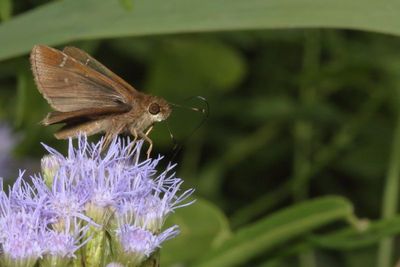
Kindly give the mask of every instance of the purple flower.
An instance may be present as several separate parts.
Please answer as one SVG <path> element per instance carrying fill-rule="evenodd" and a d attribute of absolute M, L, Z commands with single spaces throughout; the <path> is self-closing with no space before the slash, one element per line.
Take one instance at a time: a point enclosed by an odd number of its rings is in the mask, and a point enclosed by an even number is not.
<path fill-rule="evenodd" d="M 2 248 L 1 261 L 3 266 L 17 266 L 15 262 L 19 262 L 23 266 L 34 266 L 36 262 L 42 255 L 43 250 L 40 246 L 40 230 L 43 225 L 41 219 L 40 209 L 33 210 L 24 206 L 14 207 L 13 206 L 9 197 L 3 192 L 1 192 L 0 199 L 0 241 Z"/>
<path fill-rule="evenodd" d="M 88 226 L 80 227 L 75 224 L 74 229 L 68 229 L 61 231 L 57 231 L 47 228 L 42 231 L 41 236 L 40 245 L 42 249 L 45 256 L 53 257 L 70 258 L 75 258 L 75 252 L 80 248 L 86 244 L 89 240 L 88 238 L 84 239 L 84 237 L 88 230 Z"/>
<path fill-rule="evenodd" d="M 179 232 L 178 227 L 174 226 L 169 228 L 160 234 L 156 235 L 151 232 L 140 227 L 135 226 L 128 224 L 122 224 L 116 231 L 116 236 L 119 243 L 120 250 L 119 260 L 126 264 L 130 266 L 135 266 L 139 264 L 148 258 L 157 249 L 161 247 L 161 243 L 176 236 Z"/>
<path fill-rule="evenodd" d="M 79 189 L 83 186 L 81 182 L 70 179 L 65 169 L 61 167 L 54 177 L 53 183 L 50 188 L 45 183 L 41 176 L 32 177 L 32 181 L 38 193 L 41 197 L 45 197 L 44 204 L 44 209 L 43 213 L 48 217 L 50 222 L 59 224 L 59 226 L 69 228 L 71 223 L 75 224 L 79 223 L 79 219 L 89 223 L 92 222 L 91 218 L 85 215 L 85 205 L 88 200 L 88 194 Z"/>
<path fill-rule="evenodd" d="M 166 219 L 175 209 L 189 205 L 194 201 L 183 203 L 193 192 L 193 189 L 186 190 L 180 196 L 178 193 L 183 182 L 181 179 L 175 177 L 175 173 L 168 175 L 175 165 L 172 165 L 167 167 L 166 171 L 162 173 L 154 180 L 154 184 L 151 192 L 145 195 L 142 195 L 137 198 L 128 199 L 122 203 L 119 207 L 117 215 L 119 220 L 126 220 L 130 218 L 129 222 L 134 225 L 142 227 L 156 233 L 161 231 L 161 229 Z"/>
<path fill-rule="evenodd" d="M 22 171 L 14 185 L 10 188 L 8 197 L 3 191 L 1 184 L 0 201 L 0 244 L 3 248 L 2 260 L 5 266 L 14 266 L 16 262 L 22 260 L 33 266 L 38 259 L 43 263 L 68 265 L 74 259 L 76 251 L 85 245 L 85 257 L 91 261 L 85 264 L 96 266 L 102 262 L 102 255 L 114 254 L 106 251 L 99 252 L 98 246 L 104 249 L 103 240 L 109 237 L 121 255 L 115 255 L 115 264 L 122 263 L 127 264 L 133 261 L 138 265 L 160 247 L 163 242 L 177 235 L 179 231 L 177 226 L 161 231 L 166 217 L 176 209 L 193 203 L 185 201 L 193 193 L 192 189 L 181 192 L 182 180 L 176 177 L 173 171 L 175 165 L 169 165 L 165 171 L 159 174 L 156 168 L 162 157 L 140 161 L 141 142 L 132 142 L 117 138 L 113 140 L 107 152 L 101 153 L 102 141 L 90 144 L 85 136 L 78 137 L 77 147 L 69 140 L 68 156 L 64 156 L 54 149 L 44 145 L 50 154 L 42 158 L 42 174 L 32 176 L 30 182 L 24 181 Z"/>
<path fill-rule="evenodd" d="M 37 190 L 24 180 L 24 171 L 19 171 L 19 175 L 13 185 L 9 190 L 10 191 L 9 196 L 11 203 L 14 208 L 21 207 L 27 208 L 34 209 L 42 205 L 45 197 L 38 194 Z"/>

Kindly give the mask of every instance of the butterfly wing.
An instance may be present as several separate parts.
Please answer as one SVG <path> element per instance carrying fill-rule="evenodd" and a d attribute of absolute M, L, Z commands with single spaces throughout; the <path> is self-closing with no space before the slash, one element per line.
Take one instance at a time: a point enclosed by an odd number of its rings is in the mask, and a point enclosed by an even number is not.
<path fill-rule="evenodd" d="M 126 88 L 126 82 L 120 83 L 121 78 L 114 80 L 112 75 L 106 75 L 104 71 L 95 70 L 98 67 L 91 67 L 63 52 L 43 45 L 37 45 L 32 50 L 30 59 L 35 80 L 39 90 L 47 101 L 56 111 L 63 112 L 87 111 L 89 115 L 91 111 L 96 110 L 95 114 L 107 113 L 111 110 L 115 112 L 126 112 L 128 106 L 132 106 L 133 100 L 137 91 Z"/>
<path fill-rule="evenodd" d="M 67 46 L 68 47 L 64 47 L 63 52 L 78 61 L 92 69 L 93 69 L 114 81 L 116 81 L 125 89 L 129 92 L 136 92 L 136 90 L 129 84 L 117 75 L 102 64 L 94 58 L 92 57 L 84 51 L 75 47 Z"/>
<path fill-rule="evenodd" d="M 92 120 L 96 120 L 107 115 L 117 114 L 124 113 L 130 110 L 131 108 L 130 106 L 126 105 L 124 110 L 122 106 L 120 106 L 117 108 L 97 108 L 77 110 L 78 111 L 63 112 L 55 111 L 48 114 L 45 119 L 42 120 L 42 124 L 46 126 L 59 123 L 76 124 L 79 122 L 82 122 Z"/>

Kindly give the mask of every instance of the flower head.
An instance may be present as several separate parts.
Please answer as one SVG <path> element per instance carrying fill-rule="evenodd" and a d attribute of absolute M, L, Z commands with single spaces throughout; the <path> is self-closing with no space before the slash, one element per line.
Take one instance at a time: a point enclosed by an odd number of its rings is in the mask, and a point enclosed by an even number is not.
<path fill-rule="evenodd" d="M 0 201 L 1 216 L 0 219 L 0 242 L 2 246 L 2 253 L 1 258 L 2 266 L 33 266 L 42 254 L 43 251 L 39 244 L 40 240 L 40 229 L 42 228 L 43 224 L 40 217 L 40 209 L 33 210 L 28 207 L 21 206 L 17 207 L 12 206 L 10 198 L 3 192 L 1 192 Z"/>
<path fill-rule="evenodd" d="M 177 235 L 179 231 L 177 226 L 161 231 L 166 217 L 176 209 L 191 204 L 185 201 L 194 191 L 187 190 L 180 193 L 182 182 L 172 171 L 175 165 L 169 165 L 163 173 L 157 174 L 157 166 L 162 157 L 140 161 L 141 142 L 132 142 L 117 138 L 113 140 L 107 152 L 102 154 L 102 141 L 90 144 L 85 136 L 80 136 L 76 148 L 69 139 L 68 155 L 64 156 L 52 148 L 44 145 L 50 154 L 42 159 L 42 174 L 32 176 L 30 183 L 23 180 L 23 171 L 10 189 L 8 197 L 4 192 L 0 192 L 0 244 L 3 248 L 2 260 L 5 266 L 32 266 L 39 260 L 43 263 L 69 265 L 75 258 L 75 254 L 78 249 L 85 245 L 85 264 L 89 266 L 100 266 L 103 262 L 104 257 L 108 257 L 116 264 L 141 263 L 158 250 L 163 242 Z M 120 253 L 115 254 L 103 249 L 111 249 L 103 243 L 107 237 Z M 24 265 L 15 264 L 22 261 Z"/>
<path fill-rule="evenodd" d="M 185 202 L 189 196 L 193 193 L 192 189 L 187 190 L 178 196 L 183 181 L 180 179 L 175 177 L 175 173 L 169 174 L 175 166 L 173 165 L 167 167 L 166 171 L 162 173 L 154 179 L 153 189 L 148 194 L 135 198 L 127 199 L 121 203 L 117 212 L 117 217 L 119 220 L 128 221 L 134 225 L 142 227 L 156 233 L 160 232 L 163 225 L 166 219 L 175 209 L 192 204 L 194 202 Z"/>
<path fill-rule="evenodd" d="M 49 218 L 48 221 L 62 228 L 69 228 L 71 224 L 79 223 L 80 220 L 90 223 L 92 222 L 91 218 L 85 215 L 85 204 L 88 199 L 88 194 L 81 190 L 82 182 L 77 182 L 69 178 L 68 174 L 64 168 L 60 168 L 54 177 L 52 186 L 49 188 L 41 177 L 41 176 L 32 177 L 33 184 L 39 195 L 45 198 L 43 205 L 44 205 L 44 214 Z"/>
<path fill-rule="evenodd" d="M 149 257 L 151 254 L 161 247 L 161 243 L 176 236 L 180 232 L 176 226 L 169 228 L 160 234 L 156 235 L 149 231 L 140 227 L 128 224 L 122 224 L 116 231 L 116 236 L 119 243 L 119 260 L 120 261 L 130 266 L 135 266 L 139 264 Z"/>
<path fill-rule="evenodd" d="M 58 231 L 48 228 L 44 228 L 41 234 L 41 247 L 43 250 L 44 255 L 48 256 L 64 258 L 75 258 L 75 252 L 81 247 L 89 241 L 89 239 L 84 237 L 88 230 L 88 226 L 81 227 L 75 225 L 73 229 L 66 229 L 62 231 Z"/>

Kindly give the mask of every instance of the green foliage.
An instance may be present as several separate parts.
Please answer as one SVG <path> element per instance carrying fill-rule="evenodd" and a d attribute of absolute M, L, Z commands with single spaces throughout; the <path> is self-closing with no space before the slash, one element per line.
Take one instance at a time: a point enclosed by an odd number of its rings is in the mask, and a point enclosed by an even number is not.
<path fill-rule="evenodd" d="M 200 258 L 211 248 L 216 248 L 226 241 L 231 236 L 231 232 L 228 221 L 221 211 L 211 203 L 201 199 L 197 199 L 194 205 L 179 210 L 168 219 L 167 226 L 176 224 L 180 226 L 181 232 L 180 237 L 167 242 L 163 247 L 161 261 L 162 266 L 168 266 L 178 263 L 187 264 Z M 190 244 L 190 251 L 189 249 L 183 254 L 181 250 Z M 208 218 L 205 222 L 204 218 Z"/>
<path fill-rule="evenodd" d="M 132 10 L 133 6 L 133 0 L 120 0 L 121 5 L 128 10 Z"/>
<path fill-rule="evenodd" d="M 320 247 L 339 250 L 353 250 L 361 248 L 370 246 L 377 242 L 384 237 L 386 237 L 400 233 L 400 219 L 398 216 L 393 218 L 370 223 L 365 231 L 360 231 L 356 229 L 351 227 L 343 229 L 339 231 L 324 235 L 316 236 L 311 236 L 309 240 L 312 244 Z"/>
<path fill-rule="evenodd" d="M 187 0 L 172 0 L 167 3 L 163 0 L 149 1 L 136 1 L 134 7 L 130 10 L 131 3 L 127 1 L 68 0 L 70 1 L 57 1 L 18 17 L 0 27 L 0 35 L 2 39 L 0 46 L 0 60 L 28 52 L 34 44 L 43 43 L 51 45 L 58 45 L 78 39 L 91 39 L 155 34 L 225 30 L 261 29 L 267 28 L 272 29 L 295 27 L 333 27 L 368 30 L 395 34 L 399 34 L 399 21 L 396 10 L 400 7 L 398 2 L 394 0 L 385 1 L 385 12 L 381 12 L 381 5 L 373 1 L 354 0 L 350 1 L 343 0 L 330 2 L 325 5 L 305 0 L 274 1 L 254 0 L 250 4 L 242 0 L 229 1 L 229 5 L 224 0 L 209 0 L 205 1 Z"/>
<path fill-rule="evenodd" d="M 186 185 L 196 188 L 198 202 L 192 206 L 178 211 L 169 219 L 183 226 L 181 236 L 165 244 L 161 251 L 162 267 L 183 264 L 189 266 L 349 266 L 392 266 L 400 257 L 399 251 L 389 252 L 399 244 L 389 242 L 400 233 L 397 207 L 399 170 L 397 165 L 399 114 L 400 62 L 399 41 L 397 37 L 349 30 L 321 29 L 307 29 L 276 30 L 284 28 L 337 28 L 367 30 L 383 33 L 400 34 L 399 2 L 395 1 L 325 1 L 287 0 L 224 1 L 220 0 L 118 1 L 74 0 L 52 1 L 0 1 L 0 120 L 9 123 L 19 137 L 19 144 L 15 149 L 14 165 L 32 171 L 39 168 L 31 165 L 30 157 L 36 159 L 44 153 L 38 142 L 44 142 L 59 148 L 65 146 L 65 142 L 55 140 L 52 135 L 58 127 L 42 127 L 39 122 L 51 108 L 36 90 L 29 68 L 27 55 L 33 45 L 41 43 L 54 46 L 75 45 L 87 51 L 139 90 L 161 96 L 178 105 L 200 107 L 205 105 L 192 97 L 199 95 L 206 97 L 211 108 L 210 116 L 200 128 L 193 132 L 204 119 L 203 115 L 184 108 L 175 108 L 168 123 L 182 150 L 177 150 L 178 174 L 185 179 Z M 165 153 L 167 162 L 175 153 L 167 128 L 163 123 L 156 124 L 151 136 L 155 144 L 154 153 Z M 355 216 L 371 219 L 368 227 L 361 229 Z M 378 243 L 389 237 L 378 253 Z M 385 185 L 388 176 L 391 182 Z M 381 218 L 384 209 L 386 218 Z"/>
<path fill-rule="evenodd" d="M 345 219 L 352 216 L 352 207 L 347 201 L 341 198 L 330 197 L 326 197 L 317 200 L 313 200 L 293 206 L 262 219 L 252 225 L 243 228 L 229 240 L 220 247 L 208 255 L 204 256 L 196 266 L 231 266 L 243 263 L 257 255 L 264 253 L 283 242 L 295 238 L 299 235 L 321 226 L 339 219 Z"/>
<path fill-rule="evenodd" d="M 12 12 L 12 0 L 0 0 L 0 21 L 5 21 L 11 18 Z"/>

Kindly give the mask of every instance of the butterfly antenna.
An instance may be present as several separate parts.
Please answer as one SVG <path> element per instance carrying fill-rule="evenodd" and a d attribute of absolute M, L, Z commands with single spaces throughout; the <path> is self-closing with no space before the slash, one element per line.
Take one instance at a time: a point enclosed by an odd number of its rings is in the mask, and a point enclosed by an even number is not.
<path fill-rule="evenodd" d="M 177 155 L 183 147 L 184 144 L 192 137 L 195 132 L 203 126 L 208 119 L 209 117 L 210 111 L 210 107 L 208 102 L 206 98 L 202 96 L 194 96 L 186 99 L 186 101 L 189 101 L 193 99 L 197 99 L 201 100 L 204 104 L 204 107 L 200 108 L 194 107 L 189 107 L 173 103 L 169 103 L 173 106 L 188 109 L 196 112 L 200 112 L 204 115 L 202 120 L 201 121 L 190 133 L 190 134 L 185 137 L 180 144 L 177 141 L 174 137 L 170 129 L 168 122 L 167 123 L 167 127 L 174 145 L 173 150 L 173 154 L 170 161 L 174 161 L 173 160 Z"/>
<path fill-rule="evenodd" d="M 166 123 L 167 128 L 171 139 L 173 144 L 172 152 L 172 156 L 171 156 L 169 161 L 171 161 L 172 162 L 176 157 L 178 153 L 181 149 L 182 145 L 179 145 L 179 144 L 176 139 L 172 133 L 172 132 L 169 125 L 168 121 L 165 121 Z"/>
<path fill-rule="evenodd" d="M 166 121 L 166 125 L 170 136 L 171 141 L 172 140 L 174 147 L 173 145 L 173 150 L 174 148 L 175 150 L 178 145 L 178 143 L 172 132 L 170 127 L 168 121 Z"/>
<path fill-rule="evenodd" d="M 202 96 L 194 96 L 187 99 L 189 101 L 193 99 L 197 99 L 202 101 L 204 103 L 204 107 L 199 109 L 200 108 L 191 108 L 195 111 L 201 112 L 204 115 L 202 120 L 198 125 L 186 139 L 187 139 L 195 132 L 204 125 L 204 123 L 208 120 L 210 111 L 210 107 L 208 102 L 206 98 Z"/>
<path fill-rule="evenodd" d="M 209 104 L 206 98 L 202 96 L 194 96 L 186 99 L 184 100 L 189 101 L 193 99 L 198 99 L 202 101 L 205 105 L 205 107 L 201 108 L 194 107 L 190 107 L 174 103 L 170 103 L 170 105 L 177 107 L 188 109 L 196 112 L 200 112 L 205 115 L 203 120 L 204 120 L 208 119 L 209 115 Z M 202 123 L 204 123 L 203 121 Z"/>

